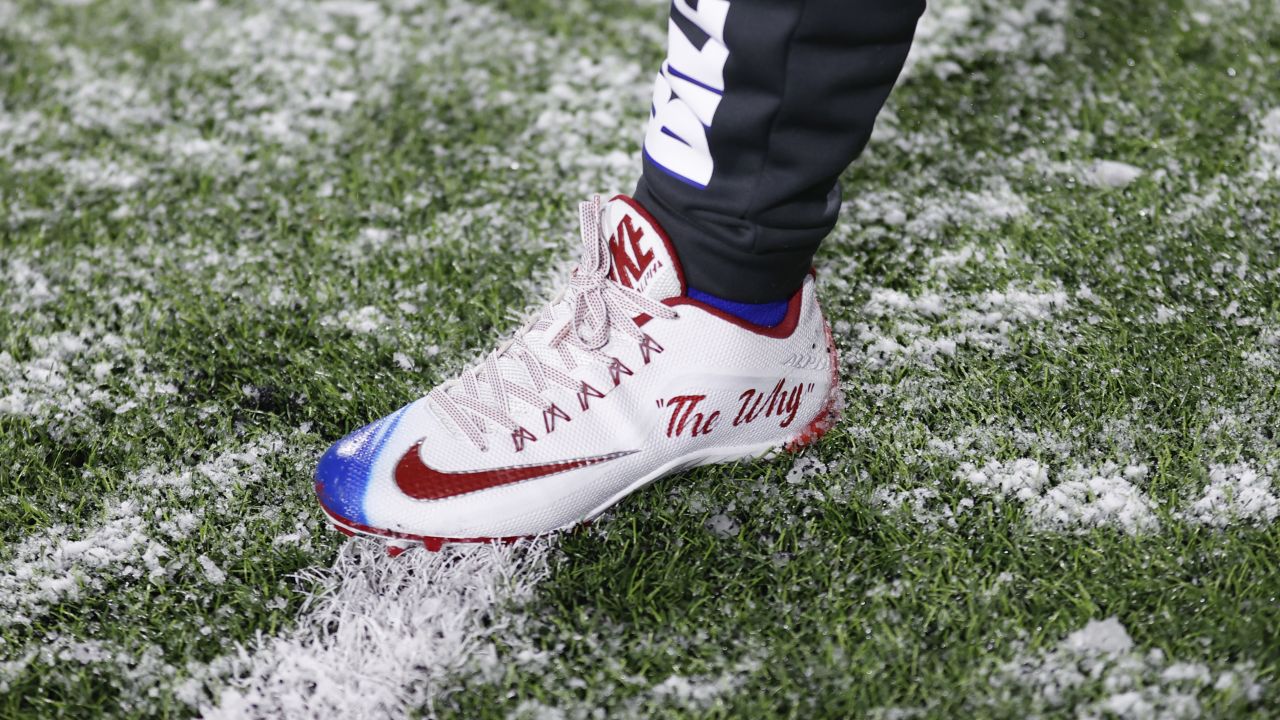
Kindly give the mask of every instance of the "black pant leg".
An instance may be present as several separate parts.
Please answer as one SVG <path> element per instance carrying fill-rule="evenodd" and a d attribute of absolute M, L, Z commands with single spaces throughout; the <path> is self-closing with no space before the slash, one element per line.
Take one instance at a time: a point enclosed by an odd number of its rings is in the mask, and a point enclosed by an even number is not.
<path fill-rule="evenodd" d="M 876 117 L 903 67 L 925 0 L 674 0 L 671 8 L 668 55 L 656 80 L 651 116 L 645 140 L 644 169 L 635 196 L 659 220 L 673 240 L 690 286 L 722 297 L 745 302 L 766 302 L 786 298 L 800 286 L 819 244 L 834 226 L 840 206 L 839 174 L 859 155 L 869 138 Z"/>

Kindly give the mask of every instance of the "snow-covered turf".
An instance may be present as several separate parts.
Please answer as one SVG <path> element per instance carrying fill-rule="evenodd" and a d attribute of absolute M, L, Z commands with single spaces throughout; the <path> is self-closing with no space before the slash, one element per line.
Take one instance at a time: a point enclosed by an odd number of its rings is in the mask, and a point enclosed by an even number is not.
<path fill-rule="evenodd" d="M 587 193 L 629 190 L 665 25 L 660 1 L 379 0 L 226 2 L 0 0 L 0 717 L 603 717 L 1269 717 L 1275 713 L 1280 619 L 1280 84 L 1280 7 L 1234 1 L 935 0 L 866 155 L 846 174 L 843 219 L 818 260 L 823 293 L 844 357 L 845 418 L 805 456 L 691 473 L 656 484 L 585 531 L 509 546 L 385 557 L 375 545 L 331 533 L 311 498 L 310 469 L 328 442 L 416 397 L 485 350 L 568 272 L 573 203 Z"/>

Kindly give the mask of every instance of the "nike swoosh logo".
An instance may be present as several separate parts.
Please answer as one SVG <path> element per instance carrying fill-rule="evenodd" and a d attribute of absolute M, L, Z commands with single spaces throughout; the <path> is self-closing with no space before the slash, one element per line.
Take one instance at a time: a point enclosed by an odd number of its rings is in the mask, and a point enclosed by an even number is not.
<path fill-rule="evenodd" d="M 598 456 L 551 463 L 508 467 L 477 471 L 446 472 L 435 469 L 421 461 L 421 439 L 411 447 L 401 458 L 394 471 L 395 482 L 404 493 L 416 499 L 429 500 L 443 499 L 495 487 L 560 473 L 609 461 L 633 454 L 638 451 L 623 451 Z"/>

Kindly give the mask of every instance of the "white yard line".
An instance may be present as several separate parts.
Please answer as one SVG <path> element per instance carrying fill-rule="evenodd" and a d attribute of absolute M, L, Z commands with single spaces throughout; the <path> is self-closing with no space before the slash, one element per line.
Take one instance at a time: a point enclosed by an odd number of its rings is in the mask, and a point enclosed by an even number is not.
<path fill-rule="evenodd" d="M 515 632 L 522 619 L 517 605 L 531 596 L 536 586 L 547 574 L 551 543 L 546 539 L 521 542 L 513 546 L 491 545 L 450 546 L 440 553 L 418 551 L 390 560 L 379 542 L 349 541 L 332 568 L 309 576 L 318 585 L 295 627 L 276 638 L 266 638 L 231 663 L 235 679 L 219 693 L 217 705 L 201 708 L 205 718 L 399 718 L 417 708 L 427 707 L 449 674 L 494 657 L 493 639 Z"/>

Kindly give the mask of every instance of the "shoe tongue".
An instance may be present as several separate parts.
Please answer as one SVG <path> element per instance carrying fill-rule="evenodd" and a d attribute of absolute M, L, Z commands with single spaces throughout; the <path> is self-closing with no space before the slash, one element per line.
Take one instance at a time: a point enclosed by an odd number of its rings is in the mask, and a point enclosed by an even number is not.
<path fill-rule="evenodd" d="M 602 220 L 607 235 L 610 258 L 610 277 L 615 281 L 659 301 L 685 294 L 682 271 L 669 239 L 657 222 L 632 198 L 619 194 L 611 199 L 604 208 Z"/>

